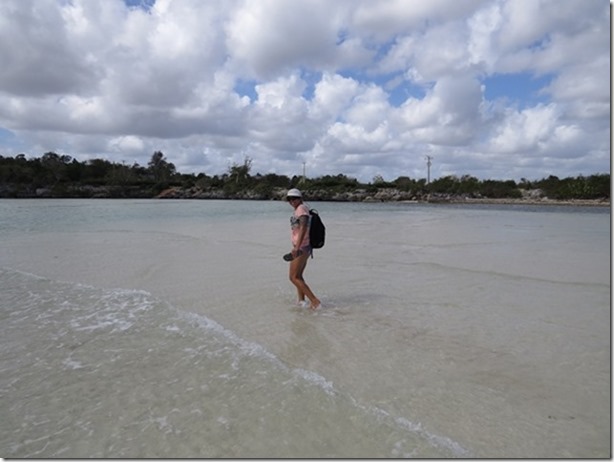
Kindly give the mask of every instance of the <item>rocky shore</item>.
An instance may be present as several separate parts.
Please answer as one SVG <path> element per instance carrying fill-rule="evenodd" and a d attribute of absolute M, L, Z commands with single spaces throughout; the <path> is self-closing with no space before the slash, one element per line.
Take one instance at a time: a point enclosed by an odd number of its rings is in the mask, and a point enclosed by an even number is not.
<path fill-rule="evenodd" d="M 309 201 L 356 202 L 392 202 L 462 204 L 507 204 L 530 205 L 561 205 L 610 207 L 610 198 L 605 198 L 586 200 L 582 199 L 560 200 L 549 198 L 540 189 L 520 190 L 520 197 L 491 198 L 473 194 L 464 195 L 429 193 L 422 191 L 405 191 L 394 188 L 374 188 L 370 189 L 357 189 L 342 192 L 324 189 L 305 189 L 305 196 Z M 59 191 L 47 188 L 12 188 L 5 185 L 0 188 L 0 198 L 126 198 L 139 199 L 154 198 L 158 199 L 245 200 L 285 200 L 286 188 L 276 188 L 263 192 L 248 189 L 236 192 L 230 192 L 222 188 L 204 190 L 197 187 L 186 188 L 178 187 L 170 187 L 157 194 L 152 194 L 149 189 L 136 187 L 122 188 L 111 186 L 99 186 L 83 185 Z"/>
<path fill-rule="evenodd" d="M 522 197 L 516 198 L 489 198 L 470 195 L 459 195 L 413 192 L 402 191 L 394 188 L 383 188 L 373 192 L 362 189 L 346 192 L 337 192 L 325 190 L 313 190 L 305 191 L 305 197 L 311 201 L 356 202 L 399 202 L 424 203 L 475 204 L 502 204 L 595 206 L 610 207 L 610 198 L 588 200 L 577 199 L 569 200 L 557 200 L 546 197 L 541 190 L 521 190 Z M 247 191 L 230 195 L 222 190 L 212 190 L 204 191 L 197 188 L 184 189 L 180 188 L 169 188 L 156 195 L 157 199 L 229 199 L 252 200 L 285 200 L 286 189 L 277 188 L 269 195 L 258 194 L 253 191 Z"/>

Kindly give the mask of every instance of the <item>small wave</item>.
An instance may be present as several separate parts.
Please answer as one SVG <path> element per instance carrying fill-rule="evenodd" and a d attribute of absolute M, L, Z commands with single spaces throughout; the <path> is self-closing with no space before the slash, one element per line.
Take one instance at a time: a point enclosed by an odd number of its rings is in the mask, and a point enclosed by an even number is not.
<path fill-rule="evenodd" d="M 404 455 L 430 447 L 438 454 L 444 452 L 454 457 L 465 457 L 468 453 L 457 442 L 431 433 L 404 416 L 396 416 L 377 407 L 357 401 L 347 390 L 340 389 L 330 380 L 315 371 L 289 366 L 259 343 L 249 341 L 204 315 L 184 312 L 144 291 L 121 289 L 99 289 L 79 284 L 53 281 L 26 273 L 0 270 L 0 297 L 13 297 L 12 312 L 1 332 L 25 332 L 28 338 L 23 339 L 15 334 L 10 335 L 11 356 L 24 358 L 20 364 L 7 364 L 5 383 L 20 383 L 34 388 L 23 395 L 24 404 L 28 393 L 57 393 L 73 373 L 92 389 L 99 390 L 95 406 L 88 415 L 87 404 L 82 404 L 83 419 L 89 427 L 83 438 L 91 434 L 99 407 L 109 405 L 118 398 L 104 393 L 109 375 L 113 376 L 113 389 L 136 407 L 140 401 L 146 407 L 162 405 L 157 400 L 149 401 L 144 397 L 159 395 L 162 389 L 182 400 L 169 411 L 163 407 L 155 413 L 134 408 L 114 408 L 115 417 L 146 412 L 144 417 L 131 420 L 135 438 L 154 429 L 174 439 L 176 432 L 188 430 L 181 423 L 182 419 L 208 419 L 211 411 L 206 407 L 192 407 L 202 400 L 202 393 L 210 394 L 221 402 L 239 401 L 248 411 L 253 400 L 260 415 L 262 408 L 276 414 L 276 404 L 297 410 L 309 409 L 309 419 L 323 423 L 339 413 L 353 420 L 363 435 L 395 433 L 394 442 L 374 436 L 369 436 L 393 455 Z M 62 436 L 59 442 L 52 441 L 38 452 L 42 455 L 72 453 L 71 438 Z M 221 412 L 214 419 L 217 425 L 230 427 L 237 422 Z M 25 454 L 36 444 L 25 444 L 9 452 L 14 455 Z M 58 401 L 56 413 L 77 403 Z M 21 435 L 35 434 L 43 429 L 23 427 Z M 24 408 L 11 385 L 16 402 L 14 415 Z M 313 439 L 322 438 L 327 430 L 314 429 Z M 22 357 L 22 351 L 33 351 L 41 358 Z M 64 426 L 67 435 L 75 430 L 68 421 Z M 203 335 L 193 329 L 203 329 L 213 335 Z M 341 454 L 351 449 L 351 445 L 339 450 Z M 241 419 L 247 421 L 254 416 L 247 414 Z M 334 424 L 336 433 L 343 431 Z M 41 401 L 38 406 L 48 406 Z"/>
<path fill-rule="evenodd" d="M 332 381 L 313 371 L 300 368 L 289 367 L 276 356 L 257 343 L 247 341 L 235 333 L 203 315 L 192 313 L 183 313 L 182 316 L 202 327 L 213 331 L 224 336 L 228 340 L 239 347 L 240 351 L 250 356 L 257 356 L 273 363 L 285 371 L 324 391 L 329 396 L 336 396 L 350 401 L 354 407 L 361 410 L 367 414 L 372 415 L 387 424 L 422 438 L 435 448 L 442 449 L 448 452 L 454 457 L 470 457 L 470 452 L 465 449 L 458 443 L 450 438 L 437 435 L 428 431 L 419 423 L 415 423 L 404 417 L 395 417 L 388 412 L 377 407 L 363 404 L 350 395 L 342 393 L 336 389 Z"/>

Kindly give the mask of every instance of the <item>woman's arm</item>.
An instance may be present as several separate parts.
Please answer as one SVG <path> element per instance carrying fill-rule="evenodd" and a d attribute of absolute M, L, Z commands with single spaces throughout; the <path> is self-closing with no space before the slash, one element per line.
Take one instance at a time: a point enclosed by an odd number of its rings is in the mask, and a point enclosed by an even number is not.
<path fill-rule="evenodd" d="M 309 215 L 301 215 L 299 218 L 299 229 L 297 241 L 292 250 L 293 255 L 296 256 L 296 254 L 300 248 L 303 241 L 308 230 Z"/>

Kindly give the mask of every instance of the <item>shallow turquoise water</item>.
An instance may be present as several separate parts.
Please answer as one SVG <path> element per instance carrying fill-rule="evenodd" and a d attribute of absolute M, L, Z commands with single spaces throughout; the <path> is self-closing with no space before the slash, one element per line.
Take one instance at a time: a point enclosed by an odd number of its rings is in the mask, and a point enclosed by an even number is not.
<path fill-rule="evenodd" d="M 309 262 L 306 277 L 325 305 L 316 313 L 296 307 L 282 257 L 289 247 L 288 204 L 276 202 L 174 201 L 0 200 L 0 291 L 2 355 L 0 362 L 1 415 L 0 455 L 7 457 L 311 457 L 602 457 L 609 454 L 609 245 L 609 209 L 426 206 L 415 204 L 363 204 L 313 203 L 327 224 L 327 245 Z"/>

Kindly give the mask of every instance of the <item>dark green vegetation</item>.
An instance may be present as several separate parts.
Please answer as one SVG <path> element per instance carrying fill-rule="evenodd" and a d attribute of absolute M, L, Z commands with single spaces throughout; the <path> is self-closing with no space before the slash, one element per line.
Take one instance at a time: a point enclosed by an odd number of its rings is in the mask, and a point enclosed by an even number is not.
<path fill-rule="evenodd" d="M 87 198 L 95 197 L 128 198 L 172 197 L 177 198 L 282 199 L 285 190 L 291 187 L 300 187 L 313 200 L 415 200 L 461 198 L 516 199 L 531 197 L 536 198 L 546 197 L 555 200 L 610 200 L 610 173 L 561 179 L 553 175 L 538 181 L 522 180 L 518 183 L 514 181 L 480 180 L 468 175 L 437 178 L 428 185 L 425 179 L 412 179 L 404 175 L 389 183 L 377 175 L 371 183 L 365 184 L 343 174 L 322 176 L 317 178 L 289 177 L 272 173 L 251 175 L 251 159 L 246 158 L 243 164 L 233 164 L 224 175 L 188 174 L 178 173 L 174 165 L 166 160 L 162 152 L 156 151 L 147 166 L 119 164 L 97 158 L 82 163 L 68 156 L 49 152 L 38 158 L 27 159 L 24 153 L 13 158 L 0 156 L 0 197 L 22 198 L 26 197 Z"/>

